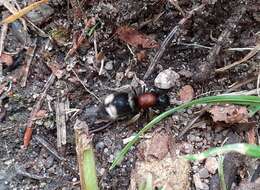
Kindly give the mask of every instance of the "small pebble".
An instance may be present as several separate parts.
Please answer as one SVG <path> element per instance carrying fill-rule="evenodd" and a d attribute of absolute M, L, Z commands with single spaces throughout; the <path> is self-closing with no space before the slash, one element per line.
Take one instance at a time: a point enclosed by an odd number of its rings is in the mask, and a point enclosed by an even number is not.
<path fill-rule="evenodd" d="M 183 143 L 181 149 L 182 152 L 188 154 L 192 153 L 194 149 L 193 147 L 194 146 L 189 143 Z"/>
<path fill-rule="evenodd" d="M 165 70 L 164 70 L 158 74 L 156 78 L 155 79 L 154 84 L 157 88 L 164 89 L 169 89 L 174 86 L 175 86 L 178 81 L 179 83 L 178 79 L 180 78 L 180 75 L 171 69 L 170 68 Z"/>
<path fill-rule="evenodd" d="M 108 152 L 108 148 L 105 148 L 104 151 L 104 153 L 107 153 Z"/>
<path fill-rule="evenodd" d="M 75 176 L 72 180 L 72 182 L 76 182 L 78 180 Z"/>
<path fill-rule="evenodd" d="M 113 61 L 110 61 L 106 62 L 105 66 L 104 66 L 106 70 L 110 71 L 113 70 Z"/>
<path fill-rule="evenodd" d="M 95 147 L 97 151 L 98 150 L 102 150 L 105 146 L 104 142 L 100 141 L 102 142 L 98 142 Z"/>
<path fill-rule="evenodd" d="M 218 162 L 216 158 L 214 157 L 211 157 L 207 158 L 205 163 L 205 167 L 211 174 L 215 174 L 218 167 Z"/>
<path fill-rule="evenodd" d="M 199 173 L 200 178 L 204 178 L 202 179 L 207 178 L 209 177 L 209 173 L 207 169 L 205 168 L 201 168 L 203 169 L 200 169 L 198 173 Z"/>
<path fill-rule="evenodd" d="M 254 89 L 255 88 L 254 85 L 255 84 L 249 83 L 247 85 L 248 90 L 249 89 Z"/>
<path fill-rule="evenodd" d="M 194 90 L 191 85 L 186 85 L 182 87 L 179 92 L 180 100 L 184 102 L 185 102 L 189 101 L 193 99 L 195 94 Z"/>

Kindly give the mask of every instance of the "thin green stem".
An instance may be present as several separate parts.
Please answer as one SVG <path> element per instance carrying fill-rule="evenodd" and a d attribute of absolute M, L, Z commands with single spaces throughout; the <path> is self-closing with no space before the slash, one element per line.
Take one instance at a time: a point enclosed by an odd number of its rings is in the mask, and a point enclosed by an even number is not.
<path fill-rule="evenodd" d="M 192 102 L 185 103 L 177 107 L 171 109 L 163 113 L 156 117 L 137 133 L 137 134 L 133 139 L 133 140 L 128 143 L 121 151 L 117 157 L 116 157 L 111 166 L 110 169 L 112 169 L 123 159 L 128 150 L 141 138 L 139 137 L 152 128 L 152 127 L 163 119 L 173 114 L 174 113 L 190 107 L 195 105 L 202 104 L 224 103 L 236 104 L 243 105 L 260 105 L 260 98 L 256 96 L 246 96 L 242 95 L 236 96 L 222 95 L 224 96 L 217 96 L 205 97 L 191 101 Z"/>

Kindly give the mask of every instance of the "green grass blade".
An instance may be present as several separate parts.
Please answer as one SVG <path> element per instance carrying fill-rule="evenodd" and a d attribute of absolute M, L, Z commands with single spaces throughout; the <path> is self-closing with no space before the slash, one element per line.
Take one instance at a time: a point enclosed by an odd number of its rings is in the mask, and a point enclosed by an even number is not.
<path fill-rule="evenodd" d="M 90 148 L 84 151 L 83 156 L 83 169 L 84 179 L 86 190 L 99 190 L 98 185 L 96 172 L 95 159 L 92 147 L 90 147 Z"/>
<path fill-rule="evenodd" d="M 252 144 L 240 143 L 236 143 L 238 144 L 231 144 L 225 145 L 222 147 L 211 148 L 199 154 L 189 154 L 184 156 L 184 158 L 193 161 L 198 160 L 202 160 L 207 158 L 213 156 L 219 155 L 231 152 L 237 152 L 251 157 L 260 158 L 260 146 Z"/>
<path fill-rule="evenodd" d="M 221 190 L 227 190 L 227 189 L 225 181 L 224 168 L 224 156 L 221 155 L 219 158 L 218 163 L 218 173 L 220 180 L 220 182 Z"/>
<path fill-rule="evenodd" d="M 173 114 L 174 113 L 190 107 L 194 105 L 203 104 L 225 103 L 235 104 L 252 106 L 253 105 L 260 105 L 260 97 L 254 96 L 250 96 L 240 95 L 236 96 L 228 95 L 225 95 L 221 96 L 217 96 L 205 97 L 188 102 L 181 105 L 177 107 L 171 109 L 163 113 L 156 117 L 140 130 L 137 134 L 133 139 L 133 140 L 128 143 L 121 151 L 117 156 L 113 162 L 110 168 L 111 169 L 112 169 L 123 159 L 125 155 L 129 150 L 129 149 L 141 138 L 139 137 L 152 128 L 152 127 L 163 119 Z"/>

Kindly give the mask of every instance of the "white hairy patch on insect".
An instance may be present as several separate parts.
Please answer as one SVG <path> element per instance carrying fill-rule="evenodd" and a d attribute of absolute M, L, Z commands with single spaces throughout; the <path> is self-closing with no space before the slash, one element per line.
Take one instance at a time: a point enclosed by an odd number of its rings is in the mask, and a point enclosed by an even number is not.
<path fill-rule="evenodd" d="M 114 101 L 115 95 L 113 94 L 111 94 L 107 96 L 104 101 L 104 104 L 107 105 L 111 103 L 112 103 L 113 99 Z"/>
<path fill-rule="evenodd" d="M 133 95 L 130 95 L 129 93 L 128 97 L 128 101 L 130 106 L 133 111 L 135 107 L 134 99 Z"/>
<path fill-rule="evenodd" d="M 114 105 L 110 104 L 109 106 L 105 107 L 106 112 L 107 112 L 111 119 L 117 119 L 118 115 L 116 107 Z"/>

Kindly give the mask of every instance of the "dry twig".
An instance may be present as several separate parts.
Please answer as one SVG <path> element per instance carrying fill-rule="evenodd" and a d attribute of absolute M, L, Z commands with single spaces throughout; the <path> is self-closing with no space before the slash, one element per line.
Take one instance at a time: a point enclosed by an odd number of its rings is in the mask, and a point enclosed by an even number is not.
<path fill-rule="evenodd" d="M 82 85 L 88 93 L 95 97 L 99 102 L 102 102 L 98 96 L 89 90 L 83 82 L 78 76 L 76 72 L 72 69 L 73 74 L 75 75 L 78 80 Z"/>
<path fill-rule="evenodd" d="M 198 11 L 202 11 L 206 5 L 208 3 L 203 3 L 203 4 L 193 9 L 183 18 L 179 21 L 178 25 L 174 27 L 164 40 L 161 45 L 160 49 L 158 51 L 155 55 L 144 76 L 144 79 L 147 79 L 152 73 L 156 64 L 159 60 L 163 54 L 166 48 L 169 43 L 173 38 L 177 31 L 181 29 L 179 28 L 184 25 L 194 14 L 194 13 Z M 174 37 L 177 38 L 178 36 Z"/>
<path fill-rule="evenodd" d="M 64 157 L 60 155 L 56 149 L 47 141 L 43 138 L 38 135 L 35 135 L 35 139 L 45 148 L 52 154 L 55 158 L 64 163 L 64 166 L 76 176 L 78 176 L 78 174 Z"/>
<path fill-rule="evenodd" d="M 57 145 L 58 149 L 62 150 L 62 149 L 66 144 L 66 115 L 65 106 L 65 102 L 56 101 L 55 104 L 56 115 L 56 119 L 57 137 Z"/>
<path fill-rule="evenodd" d="M 206 81 L 211 75 L 213 69 L 214 72 L 215 68 L 215 64 L 221 50 L 228 39 L 230 35 L 236 28 L 240 20 L 246 11 L 246 9 L 244 5 L 243 6 L 239 6 L 235 8 L 235 10 L 232 15 L 228 18 L 225 24 L 225 30 L 223 30 L 217 40 L 215 45 L 214 46 L 211 50 L 207 57 L 206 61 L 202 63 L 201 64 L 198 68 L 197 74 L 194 75 L 194 79 L 198 81 Z"/>
<path fill-rule="evenodd" d="M 7 24 L 13 22 L 18 19 L 20 18 L 29 12 L 35 9 L 40 6 L 40 5 L 48 2 L 48 0 L 40 0 L 40 1 L 33 3 L 26 7 L 16 12 L 12 15 L 6 18 L 0 22 L 0 24 L 5 24 L 5 23 Z"/>
<path fill-rule="evenodd" d="M 216 72 L 223 72 L 229 69 L 242 63 L 245 62 L 251 58 L 255 55 L 260 51 L 260 43 L 258 43 L 247 55 L 240 60 L 236 61 L 233 63 L 224 67 L 217 69 L 216 68 Z"/>
<path fill-rule="evenodd" d="M 24 72 L 25 72 L 21 80 L 21 87 L 25 87 L 26 85 L 27 80 L 30 66 L 33 60 L 35 52 L 37 45 L 37 40 L 36 38 L 34 42 L 33 42 L 32 46 L 27 49 L 25 61 L 26 64 Z"/>
<path fill-rule="evenodd" d="M 32 133 L 34 121 L 35 116 L 40 109 L 44 99 L 46 96 L 48 90 L 53 83 L 54 83 L 55 79 L 55 75 L 53 74 L 52 73 L 44 87 L 44 90 L 40 96 L 38 100 L 34 106 L 30 114 L 25 131 L 24 138 L 24 143 L 23 147 L 26 148 L 27 148 L 29 144 L 32 137 Z"/>

